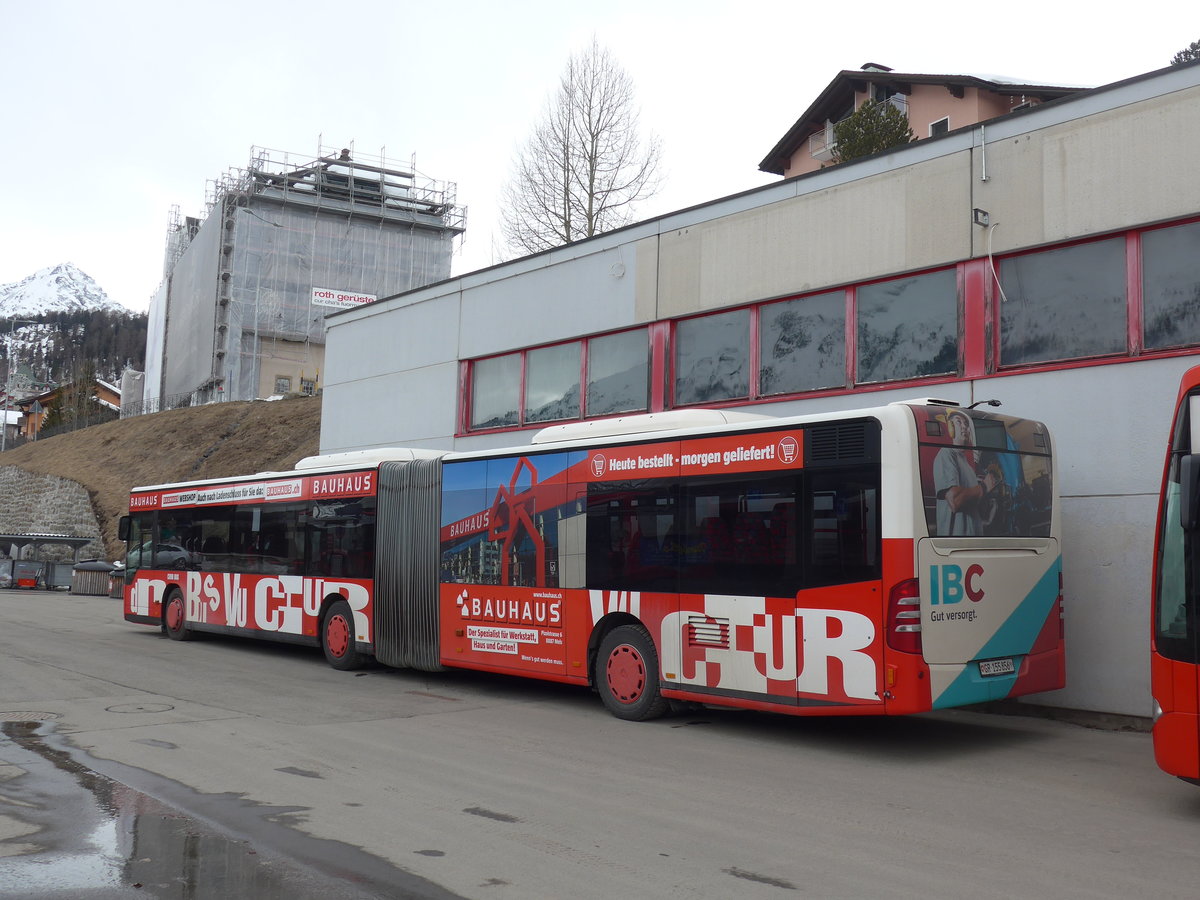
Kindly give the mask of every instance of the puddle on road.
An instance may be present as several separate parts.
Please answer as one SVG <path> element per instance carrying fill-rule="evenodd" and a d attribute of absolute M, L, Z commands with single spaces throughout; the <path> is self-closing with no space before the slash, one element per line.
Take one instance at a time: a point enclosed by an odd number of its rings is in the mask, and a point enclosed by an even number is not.
<path fill-rule="evenodd" d="M 246 840 L 100 773 L 79 762 L 44 722 L 0 722 L 0 896 L 45 900 L 121 900 L 135 897 L 198 900 L 252 897 L 261 900 L 357 900 L 361 898 L 456 898 L 452 893 L 351 846 L 312 838 L 288 828 L 283 820 L 301 810 L 263 807 L 233 795 L 203 795 L 209 809 L 224 804 L 229 815 L 213 819 L 237 822 L 243 832 L 271 840 Z"/>

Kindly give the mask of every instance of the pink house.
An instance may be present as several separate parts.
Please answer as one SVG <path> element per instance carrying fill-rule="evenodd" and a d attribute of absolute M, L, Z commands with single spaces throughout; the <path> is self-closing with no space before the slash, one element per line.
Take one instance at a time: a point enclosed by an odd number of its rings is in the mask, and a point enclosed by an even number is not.
<path fill-rule="evenodd" d="M 892 104 L 906 114 L 916 140 L 926 139 L 1084 90 L 1080 87 L 1040 85 L 994 76 L 956 75 L 936 75 L 899 73 L 879 64 L 867 63 L 859 70 L 843 70 L 838 74 L 760 163 L 759 170 L 788 177 L 804 174 L 833 164 L 834 125 L 851 114 L 868 99 Z"/>

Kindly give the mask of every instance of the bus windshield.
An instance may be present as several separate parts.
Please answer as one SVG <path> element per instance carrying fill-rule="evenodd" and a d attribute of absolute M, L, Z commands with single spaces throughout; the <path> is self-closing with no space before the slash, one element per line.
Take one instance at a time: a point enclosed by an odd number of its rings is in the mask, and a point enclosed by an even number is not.
<path fill-rule="evenodd" d="M 1156 651 L 1164 658 L 1181 662 L 1194 663 L 1199 661 L 1195 636 L 1195 602 L 1188 603 L 1187 572 L 1190 562 L 1188 545 L 1192 536 L 1184 529 L 1181 512 L 1183 460 L 1195 449 L 1190 447 L 1191 421 L 1191 402 L 1184 402 L 1180 406 L 1167 463 L 1160 505 L 1160 526 L 1153 622 Z"/>
<path fill-rule="evenodd" d="M 1045 425 L 1030 420 L 1001 417 L 971 409 L 927 407 L 911 407 L 917 420 L 921 483 L 927 529 L 930 537 L 1049 537 L 1053 505 L 1051 445 Z"/>

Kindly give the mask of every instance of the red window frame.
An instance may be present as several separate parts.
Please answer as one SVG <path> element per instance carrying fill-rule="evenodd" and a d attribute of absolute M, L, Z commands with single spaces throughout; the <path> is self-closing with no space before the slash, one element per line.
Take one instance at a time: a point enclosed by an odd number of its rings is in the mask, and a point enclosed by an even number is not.
<path fill-rule="evenodd" d="M 1147 350 L 1144 341 L 1142 236 L 1148 232 L 1200 222 L 1200 215 L 1187 218 L 1030 248 L 996 257 L 986 255 L 964 260 L 950 266 L 937 266 L 841 285 L 828 285 L 816 290 L 790 294 L 613 331 L 499 353 L 460 362 L 459 436 L 528 429 L 550 423 L 524 423 L 525 369 L 528 351 L 581 341 L 580 420 L 589 418 L 586 403 L 588 345 L 592 339 L 646 328 L 650 355 L 650 393 L 648 413 L 669 409 L 710 406 L 715 402 L 726 408 L 953 383 L 1022 373 L 1108 365 L 1144 358 L 1159 358 L 1194 354 L 1199 344 Z M 1003 262 L 1032 254 L 1117 238 L 1125 238 L 1126 345 L 1123 351 L 1091 357 L 1075 357 L 1005 365 L 1001 357 L 1000 326 L 1002 297 L 998 287 Z M 861 287 L 951 269 L 955 269 L 958 306 L 958 364 L 956 372 L 880 382 L 857 382 L 858 291 Z M 760 315 L 764 306 L 841 290 L 845 292 L 845 385 L 784 394 L 762 394 L 760 382 Z M 746 397 L 690 404 L 674 403 L 676 329 L 681 322 L 748 309 L 748 340 L 749 389 Z M 473 428 L 470 421 L 472 369 L 476 362 L 521 353 L 521 406 L 516 425 L 493 428 Z"/>

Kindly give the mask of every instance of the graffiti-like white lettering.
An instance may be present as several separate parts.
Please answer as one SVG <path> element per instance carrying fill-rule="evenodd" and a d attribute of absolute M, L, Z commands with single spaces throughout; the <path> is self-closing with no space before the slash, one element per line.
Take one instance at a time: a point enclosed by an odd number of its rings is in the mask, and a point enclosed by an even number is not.
<path fill-rule="evenodd" d="M 843 690 L 847 696 L 867 700 L 877 700 L 875 659 L 864 651 L 876 639 L 873 621 L 860 613 L 842 610 L 798 609 L 803 638 L 803 663 L 797 679 L 797 688 L 801 693 L 829 694 L 829 660 L 836 659 L 841 663 Z M 831 638 L 829 623 L 832 619 L 840 623 L 840 634 Z"/>
<path fill-rule="evenodd" d="M 637 618 L 641 617 L 640 592 L 589 590 L 589 598 L 593 626 L 605 615 L 615 612 L 626 612 Z"/>
<path fill-rule="evenodd" d="M 349 581 L 338 581 L 294 575 L 258 576 L 245 574 L 192 572 L 182 576 L 187 622 L 288 634 L 316 636 L 323 600 L 332 594 L 348 601 L 354 618 L 355 640 L 363 642 L 371 642 L 370 606 L 372 594 L 366 585 Z M 169 584 L 165 581 L 142 578 L 136 581 L 130 593 L 130 612 L 141 615 L 156 615 Z"/>
<path fill-rule="evenodd" d="M 770 612 L 765 598 L 707 595 L 702 609 L 672 613 L 663 618 L 660 634 L 660 652 L 665 671 L 675 671 L 681 688 L 690 685 L 782 697 L 803 694 L 833 699 L 878 701 L 877 662 L 869 651 L 876 639 L 876 629 L 870 617 L 847 610 L 775 607 Z M 620 609 L 620 597 L 598 597 L 592 592 L 593 617 Z"/>

